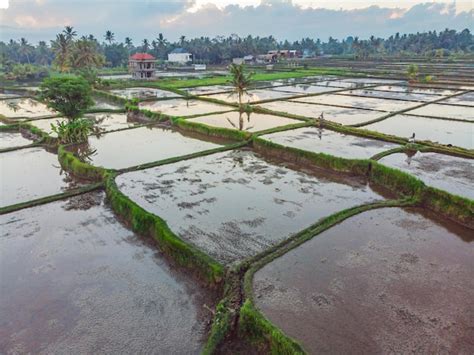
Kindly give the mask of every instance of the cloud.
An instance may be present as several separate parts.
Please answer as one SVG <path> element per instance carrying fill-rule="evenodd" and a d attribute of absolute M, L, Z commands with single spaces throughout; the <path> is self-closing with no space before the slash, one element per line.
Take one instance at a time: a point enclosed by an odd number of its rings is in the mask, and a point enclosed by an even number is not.
<path fill-rule="evenodd" d="M 0 9 L 0 40 L 6 40 L 23 36 L 33 41 L 44 39 L 50 39 L 66 25 L 73 25 L 81 35 L 91 33 L 101 39 L 106 30 L 110 30 L 116 34 L 116 38 L 121 40 L 127 36 L 132 37 L 138 44 L 143 38 L 154 39 L 161 31 L 169 40 L 176 40 L 182 35 L 189 37 L 227 35 L 235 33 L 244 36 L 249 34 L 263 36 L 272 35 L 278 39 L 294 40 L 306 37 L 326 39 L 330 36 L 341 39 L 351 35 L 366 38 L 372 35 L 385 37 L 397 32 L 404 33 L 452 28 L 459 30 L 472 27 L 473 10 L 457 12 L 454 4 L 440 3 L 419 3 L 413 6 L 399 8 L 374 5 L 363 8 L 346 7 L 341 9 L 304 6 L 305 2 L 300 0 L 263 0 L 259 3 L 242 0 L 242 7 L 229 0 L 225 0 L 227 5 L 223 6 L 222 2 L 194 0 L 169 0 L 163 1 L 141 0 L 137 1 L 117 0 L 11 0 L 8 9 Z"/>

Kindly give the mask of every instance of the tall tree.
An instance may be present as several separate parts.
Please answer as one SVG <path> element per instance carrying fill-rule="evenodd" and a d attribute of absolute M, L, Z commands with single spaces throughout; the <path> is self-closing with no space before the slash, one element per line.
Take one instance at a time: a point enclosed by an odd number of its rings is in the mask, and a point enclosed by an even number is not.
<path fill-rule="evenodd" d="M 115 39 L 115 37 L 114 33 L 109 30 L 107 30 L 104 36 L 105 40 L 110 43 L 109 44 L 109 45 L 113 43 Z"/>
<path fill-rule="evenodd" d="M 55 55 L 54 63 L 62 73 L 63 72 L 67 71 L 69 67 L 69 63 L 71 46 L 71 42 L 62 32 L 56 36 L 56 40 L 52 41 L 52 45 L 53 51 Z"/>
<path fill-rule="evenodd" d="M 63 33 L 65 35 L 67 39 L 71 41 L 72 40 L 76 37 L 77 33 L 72 26 L 65 26 L 65 30 L 64 28 Z"/>
<path fill-rule="evenodd" d="M 244 110 L 242 103 L 242 98 L 244 94 L 248 94 L 248 90 L 251 84 L 252 80 L 253 73 L 245 73 L 245 70 L 243 64 L 238 65 L 234 64 L 231 64 L 229 69 L 232 77 L 230 83 L 233 87 L 233 92 L 238 95 L 239 113 L 239 129 L 243 130 L 243 118 L 242 114 Z"/>

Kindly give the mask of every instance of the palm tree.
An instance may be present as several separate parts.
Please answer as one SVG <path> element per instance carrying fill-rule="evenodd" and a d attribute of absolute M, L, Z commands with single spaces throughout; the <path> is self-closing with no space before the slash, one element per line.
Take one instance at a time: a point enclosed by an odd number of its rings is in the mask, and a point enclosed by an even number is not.
<path fill-rule="evenodd" d="M 147 39 L 144 39 L 142 43 L 142 50 L 145 52 L 147 52 L 150 46 L 150 45 Z"/>
<path fill-rule="evenodd" d="M 133 43 L 131 38 L 130 37 L 126 37 L 124 41 L 126 47 L 128 51 L 128 55 L 130 55 L 131 50 L 133 47 Z"/>
<path fill-rule="evenodd" d="M 97 47 L 95 42 L 84 39 L 79 39 L 75 44 L 73 52 L 71 58 L 71 63 L 74 68 L 86 68 L 99 67 L 103 65 L 105 61 L 104 56 L 100 54 Z"/>
<path fill-rule="evenodd" d="M 230 72 L 232 76 L 230 83 L 233 87 L 233 92 L 238 95 L 239 113 L 239 126 L 241 130 L 243 127 L 243 119 L 242 115 L 243 111 L 242 98 L 243 95 L 248 93 L 248 90 L 251 85 L 253 73 L 245 73 L 243 64 L 238 65 L 234 64 L 230 64 Z"/>
<path fill-rule="evenodd" d="M 63 72 L 67 70 L 68 68 L 71 45 L 70 41 L 62 32 L 56 36 L 56 40 L 52 41 L 52 48 L 55 55 L 54 63 L 58 66 L 60 71 Z"/>
<path fill-rule="evenodd" d="M 65 26 L 65 30 L 64 28 L 63 33 L 69 40 L 72 40 L 77 34 L 77 33 L 73 28 L 72 26 Z"/>
<path fill-rule="evenodd" d="M 109 44 L 112 44 L 114 42 L 115 38 L 115 37 L 114 33 L 109 30 L 107 30 L 104 37 L 107 42 L 108 40 Z"/>
<path fill-rule="evenodd" d="M 49 64 L 50 58 L 50 52 L 45 41 L 39 41 L 39 43 L 36 49 L 35 61 L 39 64 L 41 65 L 45 65 Z"/>
<path fill-rule="evenodd" d="M 19 54 L 23 56 L 26 56 L 28 63 L 31 64 L 29 56 L 32 52 L 33 48 L 28 42 L 25 38 L 21 38 L 20 41 Z"/>
<path fill-rule="evenodd" d="M 185 43 L 186 36 L 182 35 L 180 37 L 180 44 L 182 47 Z"/>

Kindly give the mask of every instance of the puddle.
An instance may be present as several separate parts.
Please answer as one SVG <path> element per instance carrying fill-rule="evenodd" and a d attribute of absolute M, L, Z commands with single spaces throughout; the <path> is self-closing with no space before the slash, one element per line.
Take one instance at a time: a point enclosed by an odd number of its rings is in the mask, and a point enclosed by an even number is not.
<path fill-rule="evenodd" d="M 222 127 L 232 129 L 236 129 L 255 132 L 291 124 L 301 123 L 302 121 L 271 115 L 255 113 L 242 113 L 241 119 L 240 121 L 239 112 L 233 111 L 233 112 L 197 117 L 188 121 L 202 123 L 211 126 Z"/>
<path fill-rule="evenodd" d="M 399 100 L 412 101 L 427 102 L 435 100 L 440 98 L 443 96 L 437 96 L 430 94 L 417 93 L 405 92 L 407 93 L 399 92 L 383 91 L 364 89 L 358 89 L 356 90 L 347 91 L 340 94 L 349 95 L 356 95 L 360 96 L 377 98 L 388 99 L 395 99 Z"/>
<path fill-rule="evenodd" d="M 430 118 L 405 115 L 397 115 L 361 128 L 401 137 L 409 138 L 414 132 L 417 140 L 428 140 L 442 144 L 456 146 L 468 149 L 474 149 L 474 128 L 472 123 L 440 120 Z"/>
<path fill-rule="evenodd" d="M 358 124 L 370 121 L 385 115 L 387 113 L 360 109 L 335 107 L 305 103 L 293 101 L 277 101 L 257 105 L 259 106 L 273 111 L 282 112 L 313 118 L 319 118 L 322 114 L 324 119 L 330 121 L 346 125 Z"/>
<path fill-rule="evenodd" d="M 386 91 L 406 93 L 420 94 L 439 95 L 451 95 L 456 93 L 460 91 L 446 89 L 430 88 L 419 88 L 407 86 L 401 86 L 381 85 L 383 86 L 378 86 L 374 88 L 374 90 L 381 91 Z"/>
<path fill-rule="evenodd" d="M 8 148 L 17 147 L 28 145 L 33 143 L 33 141 L 28 139 L 24 138 L 21 133 L 17 132 L 16 132 L 2 131 L 4 132 L 0 132 L 0 149 L 4 149 Z"/>
<path fill-rule="evenodd" d="M 178 131 L 174 130 L 155 127 L 141 127 L 133 129 L 126 130 L 105 134 L 99 137 L 90 137 L 88 149 L 92 154 L 88 156 L 88 162 L 95 166 L 100 166 L 113 169 L 120 169 L 180 156 L 220 147 L 220 145 L 188 137 Z M 82 151 L 85 147 L 80 147 Z"/>
<path fill-rule="evenodd" d="M 418 152 L 413 156 L 409 156 L 403 153 L 392 154 L 381 159 L 379 163 L 396 168 L 409 173 L 417 177 L 428 185 L 451 193 L 457 195 L 469 198 L 474 200 L 474 159 L 461 158 L 452 156 L 435 153 L 424 153 Z"/>
<path fill-rule="evenodd" d="M 329 154 L 334 156 L 352 159 L 367 159 L 381 152 L 398 147 L 399 145 L 382 141 L 355 136 L 342 134 L 340 133 L 315 127 L 306 127 L 293 130 L 275 133 L 261 136 L 261 138 L 286 146 L 313 152 Z"/>
<path fill-rule="evenodd" d="M 295 93 L 278 91 L 271 89 L 258 89 L 254 90 L 249 90 L 247 94 L 242 95 L 242 103 L 248 103 L 281 98 L 286 98 L 298 95 Z M 215 99 L 223 101 L 229 103 L 238 103 L 238 95 L 234 93 L 225 93 L 221 94 L 215 94 L 206 96 L 206 97 Z"/>
<path fill-rule="evenodd" d="M 11 118 L 17 118 L 24 117 L 31 118 L 54 115 L 55 113 L 51 110 L 47 108 L 44 104 L 29 98 L 20 98 L 18 99 L 12 99 L 0 100 L 0 114 L 6 117 Z"/>
<path fill-rule="evenodd" d="M 181 96 L 173 92 L 154 88 L 140 87 L 134 87 L 132 88 L 118 89 L 114 90 L 110 90 L 110 94 L 111 93 L 120 97 L 128 99 L 139 98 L 137 99 L 160 98 L 165 98 L 178 97 Z"/>
<path fill-rule="evenodd" d="M 444 118 L 448 118 L 461 119 L 465 120 L 474 121 L 474 111 L 472 107 L 467 107 L 456 105 L 433 104 L 429 104 L 429 105 L 416 109 L 407 112 L 408 114 L 412 114 L 424 116 L 430 116 Z"/>
<path fill-rule="evenodd" d="M 474 92 L 470 92 L 464 94 L 441 101 L 442 104 L 458 105 L 473 106 L 474 106 Z"/>
<path fill-rule="evenodd" d="M 474 268 L 474 245 L 471 231 L 450 222 L 436 220 L 434 215 L 418 209 L 385 208 L 359 214 L 331 228 L 295 249 L 276 259 L 256 273 L 254 281 L 254 292 L 257 305 L 269 319 L 286 333 L 299 341 L 308 353 L 356 354 L 459 353 L 473 353 L 472 339 L 474 283 L 471 272 Z"/>
<path fill-rule="evenodd" d="M 42 148 L 27 148 L 19 150 L 2 153 L 0 155 L 0 187 L 1 191 L 0 198 L 0 207 L 11 205 L 60 193 L 69 188 L 77 187 L 61 169 L 56 155 L 48 152 Z"/>
<path fill-rule="evenodd" d="M 142 102 L 138 105 L 142 109 L 146 109 L 155 112 L 160 112 L 167 115 L 174 116 L 185 116 L 200 115 L 215 112 L 225 112 L 236 108 L 234 107 L 228 106 L 197 100 L 172 99 L 170 100 L 166 100 L 151 102 L 152 101 Z"/>
<path fill-rule="evenodd" d="M 65 200 L 31 208 L 0 216 L 0 226 L 2 233 L 0 240 L 1 269 L 0 286 L 2 301 L 0 308 L 0 348 L 6 353 L 82 354 L 113 353 L 164 353 L 199 353 L 203 346 L 210 314 L 202 305 L 213 306 L 213 297 L 185 273 L 177 271 L 167 263 L 154 245 L 143 241 L 121 225 L 104 203 L 104 193 L 89 193 Z"/>
<path fill-rule="evenodd" d="M 313 94 L 317 93 L 328 92 L 336 90 L 339 90 L 336 88 L 326 87 L 322 86 L 303 84 L 299 84 L 297 85 L 287 86 L 283 86 L 275 87 L 273 90 L 277 91 L 290 92 L 295 94 L 296 95 Z"/>
<path fill-rule="evenodd" d="M 124 174 L 117 177 L 117 185 L 122 192 L 145 209 L 163 218 L 174 232 L 224 264 L 230 264 L 261 252 L 316 222 L 323 217 L 352 206 L 383 199 L 381 195 L 375 192 L 363 182 L 319 171 L 312 175 L 286 168 L 279 162 L 274 164 L 247 150 L 229 151 L 182 162 Z"/>
<path fill-rule="evenodd" d="M 394 100 L 366 97 L 359 97 L 334 94 L 321 95 L 312 97 L 300 98 L 293 100 L 300 102 L 320 104 L 337 105 L 358 108 L 385 111 L 398 111 L 419 105 L 421 103 L 406 101 Z"/>
<path fill-rule="evenodd" d="M 192 95 L 202 95 L 219 93 L 233 90 L 233 86 L 221 85 L 213 85 L 209 86 L 203 86 L 188 88 L 186 88 L 180 89 L 187 92 Z"/>

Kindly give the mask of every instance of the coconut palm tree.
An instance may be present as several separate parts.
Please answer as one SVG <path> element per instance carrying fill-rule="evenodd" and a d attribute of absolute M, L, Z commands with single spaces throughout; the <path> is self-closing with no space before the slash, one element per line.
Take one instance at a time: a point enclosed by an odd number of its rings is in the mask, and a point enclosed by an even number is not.
<path fill-rule="evenodd" d="M 114 33 L 109 30 L 107 30 L 104 36 L 105 40 L 109 42 L 109 44 L 112 44 L 114 42 L 115 38 L 115 37 Z"/>
<path fill-rule="evenodd" d="M 62 32 L 56 36 L 56 40 L 52 41 L 52 48 L 55 55 L 54 63 L 59 69 L 62 73 L 68 69 L 69 61 L 71 46 L 71 42 Z"/>
<path fill-rule="evenodd" d="M 142 42 L 142 50 L 145 52 L 147 52 L 150 47 L 150 45 L 147 39 L 144 39 Z"/>
<path fill-rule="evenodd" d="M 77 34 L 77 33 L 72 26 L 65 26 L 65 30 L 64 28 L 63 33 L 68 39 L 68 40 L 72 40 Z"/>
<path fill-rule="evenodd" d="M 30 54 L 32 54 L 34 48 L 31 46 L 25 38 L 21 38 L 20 41 L 20 46 L 18 50 L 20 55 L 21 55 L 27 58 L 28 63 L 31 64 L 30 59 Z"/>
<path fill-rule="evenodd" d="M 45 41 L 39 41 L 35 54 L 35 60 L 38 64 L 42 65 L 46 65 L 49 64 L 51 56 L 50 55 L 51 53 Z"/>
<path fill-rule="evenodd" d="M 181 35 L 180 38 L 180 45 L 183 46 L 185 44 L 186 40 L 185 41 L 186 37 L 187 36 Z"/>
<path fill-rule="evenodd" d="M 105 61 L 104 56 L 100 54 L 97 47 L 95 42 L 84 39 L 80 39 L 75 43 L 73 52 L 71 56 L 71 63 L 74 68 L 88 68 L 99 67 L 103 65 Z"/>
<path fill-rule="evenodd" d="M 251 78 L 253 75 L 253 73 L 245 73 L 243 64 L 238 65 L 234 64 L 230 64 L 230 71 L 232 78 L 229 83 L 233 86 L 233 93 L 238 95 L 239 113 L 240 111 L 239 120 L 239 128 L 242 129 L 243 127 L 243 119 L 242 115 L 243 111 L 242 98 L 244 94 L 247 94 L 252 82 Z"/>

